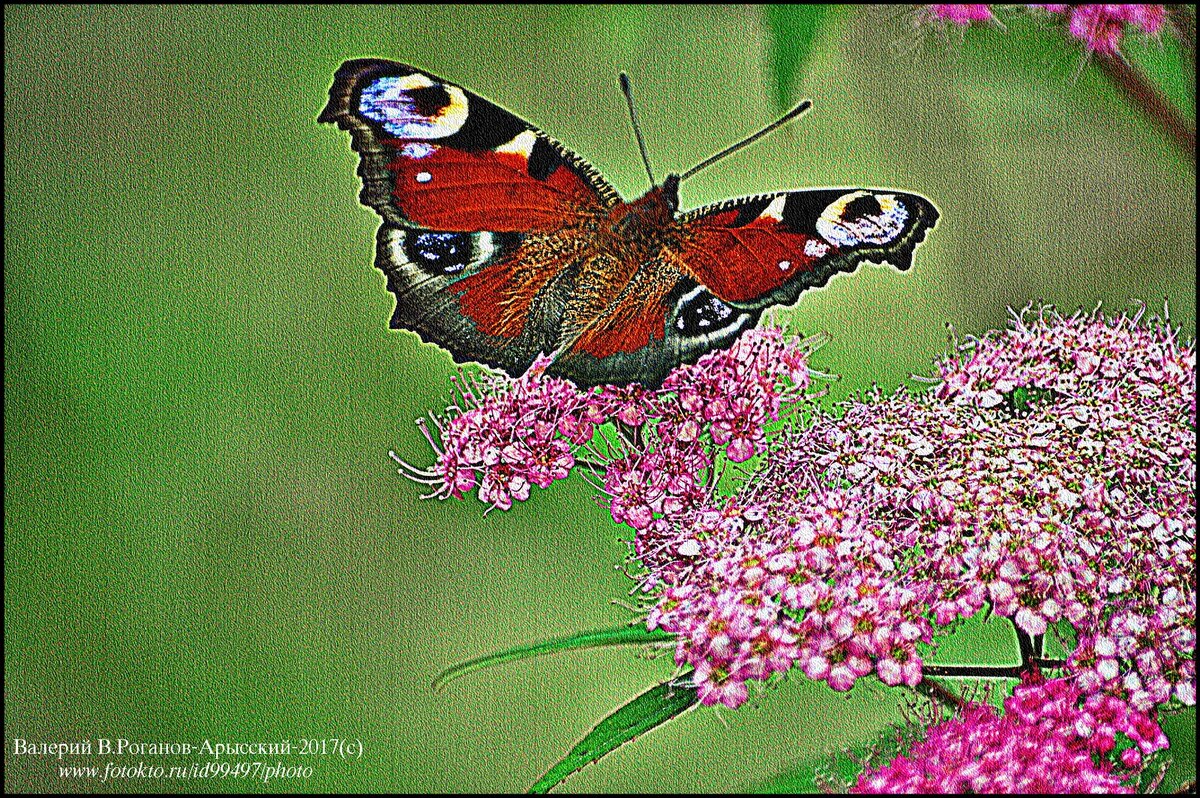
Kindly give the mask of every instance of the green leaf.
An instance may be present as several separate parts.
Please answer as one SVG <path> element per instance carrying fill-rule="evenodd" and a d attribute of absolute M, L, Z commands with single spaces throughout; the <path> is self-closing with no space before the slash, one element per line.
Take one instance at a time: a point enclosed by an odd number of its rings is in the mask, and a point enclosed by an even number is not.
<path fill-rule="evenodd" d="M 530 789 L 530 793 L 545 793 L 584 766 L 599 759 L 624 744 L 680 714 L 695 704 L 698 700 L 697 689 L 692 686 L 673 686 L 674 680 L 668 680 L 648 690 L 614 712 L 603 720 L 558 763 L 539 779 Z"/>
<path fill-rule="evenodd" d="M 769 5 L 765 7 L 766 22 L 772 41 L 772 55 L 771 66 L 775 84 L 775 98 L 780 112 L 791 108 L 791 88 L 811 56 L 814 41 L 830 6 L 825 5 L 786 4 L 782 5 Z"/>
<path fill-rule="evenodd" d="M 515 648 L 479 657 L 446 669 L 435 678 L 433 684 L 434 690 L 440 690 L 455 679 L 481 669 L 517 660 L 526 659 L 562 651 L 611 646 L 644 644 L 672 640 L 675 636 L 661 630 L 647 630 L 641 623 L 637 625 L 626 625 L 612 629 L 580 633 L 567 637 Z"/>

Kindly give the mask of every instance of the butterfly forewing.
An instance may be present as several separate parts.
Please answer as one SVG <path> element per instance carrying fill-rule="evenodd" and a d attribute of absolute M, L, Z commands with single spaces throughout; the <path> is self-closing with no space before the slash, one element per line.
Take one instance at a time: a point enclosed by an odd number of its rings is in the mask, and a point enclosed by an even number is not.
<path fill-rule="evenodd" d="M 362 157 L 359 172 L 364 182 L 362 202 L 378 211 L 388 223 L 459 232 L 555 232 L 585 223 L 620 199 L 592 166 L 528 123 L 478 95 L 414 67 L 390 61 L 365 59 L 346 62 L 337 72 L 327 105 L 319 118 L 351 132 L 354 146 Z"/>
<path fill-rule="evenodd" d="M 694 278 L 721 300 L 741 308 L 764 308 L 774 304 L 793 304 L 804 290 L 825 285 L 834 274 L 852 271 L 863 262 L 889 263 L 902 270 L 910 268 L 913 250 L 938 219 L 936 207 L 919 195 L 890 190 L 840 188 L 806 190 L 732 200 L 688 212 L 682 219 L 687 232 L 679 255 Z"/>

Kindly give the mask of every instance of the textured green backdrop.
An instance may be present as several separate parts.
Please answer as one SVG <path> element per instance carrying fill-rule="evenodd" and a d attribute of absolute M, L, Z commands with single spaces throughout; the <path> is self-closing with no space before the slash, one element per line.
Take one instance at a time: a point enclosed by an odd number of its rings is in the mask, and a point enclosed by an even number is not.
<path fill-rule="evenodd" d="M 5 8 L 5 786 L 7 790 L 523 790 L 608 711 L 671 672 L 669 657 L 647 662 L 625 649 L 567 654 L 480 674 L 433 695 L 429 681 L 444 666 L 494 649 L 624 621 L 620 534 L 581 480 L 558 484 L 510 512 L 483 516 L 480 502 L 423 502 L 386 457 L 390 447 L 419 464 L 430 459 L 412 419 L 446 403 L 450 357 L 386 326 L 393 302 L 371 264 L 376 217 L 357 203 L 356 161 L 345 133 L 315 123 L 334 70 L 346 58 L 378 55 L 412 63 L 467 86 L 539 125 L 593 162 L 629 198 L 647 187 L 615 77 L 630 72 L 653 162 L 660 172 L 686 168 L 777 114 L 762 11 L 751 7 L 645 9 L 472 7 L 266 8 Z M 1006 307 L 1042 297 L 1067 309 L 1166 300 L 1187 335 L 1195 334 L 1195 180 L 1187 162 L 1044 26 L 1023 23 L 944 44 L 920 39 L 897 13 L 844 9 L 830 15 L 792 95 L 815 100 L 808 118 L 687 183 L 684 207 L 779 188 L 858 184 L 907 188 L 934 199 L 943 216 L 908 274 L 870 267 L 809 295 L 785 317 L 798 329 L 832 334 L 816 365 L 844 376 L 837 394 L 877 381 L 893 387 L 943 349 L 948 320 L 965 334 L 1004 324 Z M 826 749 L 863 739 L 898 714 L 890 694 L 865 682 L 845 697 L 797 678 L 739 712 L 695 711 L 576 775 L 565 790 L 743 790 Z M 353 737 L 366 745 L 362 761 L 315 760 L 309 781 L 103 784 L 59 779 L 54 759 L 11 756 L 16 736 L 37 742 L 112 737 L 160 741 Z"/>

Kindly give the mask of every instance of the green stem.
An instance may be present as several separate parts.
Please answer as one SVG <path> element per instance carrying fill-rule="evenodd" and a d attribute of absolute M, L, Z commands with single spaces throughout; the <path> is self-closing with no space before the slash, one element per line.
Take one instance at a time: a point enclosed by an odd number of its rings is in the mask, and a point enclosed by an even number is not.
<path fill-rule="evenodd" d="M 1194 91 L 1195 82 L 1196 50 L 1196 19 L 1193 7 L 1183 4 L 1173 4 L 1168 6 L 1169 18 L 1176 32 L 1180 43 L 1186 56 L 1185 71 L 1185 76 L 1190 79 Z"/>
<path fill-rule="evenodd" d="M 1189 91 L 1193 109 L 1196 103 L 1196 20 L 1195 9 L 1191 6 L 1184 4 L 1170 4 L 1168 8 L 1168 18 L 1176 32 L 1184 57 L 1182 66 L 1184 75 Z"/>
<path fill-rule="evenodd" d="M 1196 142 L 1194 125 L 1185 120 L 1176 108 L 1130 64 L 1118 57 L 1110 57 L 1097 54 L 1095 60 L 1102 73 L 1121 91 L 1132 104 L 1140 109 L 1155 125 L 1159 127 L 1190 160 L 1194 169 L 1196 160 Z"/>
<path fill-rule="evenodd" d="M 585 468 L 602 477 L 606 474 L 607 468 L 607 464 L 576 456 L 574 461 L 576 466 Z"/>
<path fill-rule="evenodd" d="M 1001 666 L 932 665 L 925 665 L 922 669 L 923 673 L 932 676 L 947 678 L 1019 678 L 1033 666 L 1041 670 L 1058 670 L 1066 667 L 1066 661 L 1062 660 L 1034 657 L 1029 661 L 1031 665 Z"/>
<path fill-rule="evenodd" d="M 962 709 L 968 702 L 940 683 L 926 676 L 912 689 L 919 694 L 941 703 L 954 710 Z"/>

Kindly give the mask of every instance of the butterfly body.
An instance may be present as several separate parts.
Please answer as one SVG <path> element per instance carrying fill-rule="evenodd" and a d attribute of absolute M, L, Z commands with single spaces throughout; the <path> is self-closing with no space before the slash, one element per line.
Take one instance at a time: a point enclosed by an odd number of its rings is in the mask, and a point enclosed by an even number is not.
<path fill-rule="evenodd" d="M 412 330 L 449 351 L 458 361 L 478 361 L 519 376 L 543 353 L 554 358 L 547 370 L 582 385 L 639 383 L 654 387 L 676 366 L 733 343 L 770 305 L 795 303 L 800 293 L 868 260 L 887 260 L 903 270 L 909 266 L 914 248 L 937 219 L 937 209 L 921 196 L 888 190 L 824 189 L 746 197 L 680 214 L 678 176 L 673 175 L 637 199 L 626 203 L 593 167 L 536 128 L 478 95 L 413 67 L 389 61 L 366 59 L 346 62 L 337 73 L 322 119 L 349 130 L 360 157 L 361 201 L 381 215 L 376 260 L 397 300 L 391 326 Z"/>

